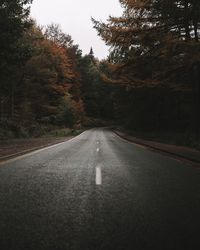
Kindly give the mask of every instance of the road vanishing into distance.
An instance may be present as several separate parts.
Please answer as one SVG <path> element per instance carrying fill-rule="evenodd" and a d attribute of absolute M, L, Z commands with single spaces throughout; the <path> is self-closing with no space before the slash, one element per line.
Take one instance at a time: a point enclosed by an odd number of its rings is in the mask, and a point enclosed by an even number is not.
<path fill-rule="evenodd" d="M 0 164 L 0 250 L 7 250 L 152 250 L 191 250 L 200 249 L 200 169 L 191 166 L 170 157 L 126 141 L 122 139 L 108 129 L 99 128 L 86 131 L 72 140 L 37 151 Z"/>

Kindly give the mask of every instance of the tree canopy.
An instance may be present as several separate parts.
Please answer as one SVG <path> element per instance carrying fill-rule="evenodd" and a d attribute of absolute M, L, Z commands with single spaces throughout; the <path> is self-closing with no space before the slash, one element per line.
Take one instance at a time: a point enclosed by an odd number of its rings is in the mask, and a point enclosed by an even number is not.
<path fill-rule="evenodd" d="M 199 24 L 200 13 L 197 0 L 187 1 L 176 1 L 172 0 L 168 1 L 158 0 L 119 0 L 124 9 L 122 17 L 109 17 L 107 24 L 93 19 L 94 26 L 107 45 L 111 46 L 110 62 L 113 63 L 112 67 L 116 73 L 117 83 L 134 86 L 134 87 L 162 85 L 168 84 L 168 86 L 175 87 L 179 83 L 189 84 L 188 80 L 191 76 L 191 69 L 199 60 L 200 55 L 199 36 L 200 22 Z"/>

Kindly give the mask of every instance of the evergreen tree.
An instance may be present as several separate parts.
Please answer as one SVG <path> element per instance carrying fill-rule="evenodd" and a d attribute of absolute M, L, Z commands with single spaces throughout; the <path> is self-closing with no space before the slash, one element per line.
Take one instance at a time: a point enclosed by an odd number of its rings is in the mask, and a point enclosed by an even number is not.
<path fill-rule="evenodd" d="M 23 35 L 26 30 L 30 27 L 31 23 L 28 19 L 29 15 L 29 4 L 33 1 L 29 0 L 1 0 L 0 3 L 0 78 L 0 91 L 1 113 L 1 117 L 2 119 L 6 111 L 6 110 L 10 109 L 9 113 L 10 117 L 14 115 L 15 97 L 16 86 L 20 81 L 22 77 L 22 68 L 27 59 L 30 55 L 30 48 L 25 45 L 22 41 Z"/>
<path fill-rule="evenodd" d="M 196 73 L 199 69 L 200 59 L 200 45 L 199 41 L 200 29 L 200 14 L 198 0 L 183 0 L 179 1 L 171 0 L 167 1 L 163 0 L 119 0 L 124 10 L 121 17 L 110 17 L 106 23 L 97 21 L 93 19 L 94 27 L 102 38 L 111 48 L 111 52 L 108 59 L 109 63 L 109 71 L 102 75 L 103 80 L 108 83 L 118 86 L 123 86 L 124 91 L 120 90 L 124 99 L 130 100 L 131 95 L 133 100 L 127 103 L 126 111 L 130 119 L 136 123 L 137 117 L 144 125 L 160 119 L 165 116 L 160 124 L 168 124 L 168 129 L 173 121 L 177 127 L 185 127 L 190 118 L 192 111 L 198 108 L 192 108 L 192 95 L 191 91 L 199 93 L 194 96 L 200 96 L 199 87 L 199 82 L 200 76 Z M 174 113 L 170 112 L 169 103 L 174 103 Z M 160 105 L 154 105 L 154 98 Z M 183 106 L 184 95 L 187 102 Z M 155 110 L 150 111 L 149 107 L 154 107 Z M 121 101 L 121 107 L 125 105 Z M 138 122 L 140 129 L 142 124 Z M 136 106 L 136 113 L 133 111 Z M 117 98 L 119 99 L 120 91 Z M 196 111 L 196 116 L 199 116 Z M 161 100 L 159 96 L 162 96 Z"/>
<path fill-rule="evenodd" d="M 116 78 L 118 83 L 121 75 L 121 84 L 130 85 L 135 87 L 160 85 L 171 82 L 178 83 L 187 83 L 191 72 L 189 68 L 198 62 L 200 54 L 198 39 L 199 33 L 199 13 L 195 8 L 198 1 L 176 1 L 172 0 L 168 1 L 160 0 L 120 0 L 124 10 L 122 17 L 110 17 L 107 23 L 99 22 L 93 19 L 94 26 L 97 30 L 99 35 L 105 40 L 106 44 L 111 46 L 111 54 L 109 60 L 114 63 L 113 68 L 117 74 Z M 188 75 L 184 74 L 188 71 Z"/>

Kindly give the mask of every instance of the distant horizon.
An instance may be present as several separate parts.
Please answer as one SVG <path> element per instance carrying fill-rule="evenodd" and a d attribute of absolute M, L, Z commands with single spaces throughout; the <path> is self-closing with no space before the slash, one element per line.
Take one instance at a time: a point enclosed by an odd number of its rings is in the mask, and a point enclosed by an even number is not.
<path fill-rule="evenodd" d="M 59 24 L 64 32 L 68 34 L 73 38 L 74 44 L 77 44 L 84 55 L 89 53 L 92 46 L 94 52 L 94 56 L 101 60 L 107 58 L 109 51 L 109 47 L 105 45 L 104 41 L 97 35 L 97 31 L 93 27 L 91 17 L 92 17 L 98 20 L 106 21 L 109 17 L 109 15 L 116 16 L 120 16 L 122 12 L 122 9 L 118 0 L 109 0 L 109 3 L 105 0 L 97 1 L 92 0 L 88 0 L 84 1 L 84 3 L 80 0 L 68 1 L 70 0 L 57 0 L 56 4 L 47 0 L 40 1 L 38 0 L 34 0 L 31 6 L 31 17 L 40 25 L 47 25 L 53 23 Z"/>

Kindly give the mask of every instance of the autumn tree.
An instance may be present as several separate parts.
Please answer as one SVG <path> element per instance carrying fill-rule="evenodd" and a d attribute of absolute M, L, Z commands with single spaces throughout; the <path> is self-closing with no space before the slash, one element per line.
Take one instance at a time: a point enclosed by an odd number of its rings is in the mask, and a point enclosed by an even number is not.
<path fill-rule="evenodd" d="M 16 53 L 22 53 L 21 47 L 25 53 L 23 62 L 19 61 L 15 68 L 8 65 L 11 77 L 9 79 L 13 78 L 14 93 L 11 99 L 9 95 L 10 85 L 7 85 L 8 92 L 4 92 L 4 94 L 8 93 L 9 100 L 7 102 L 9 108 L 1 107 L 2 113 L 7 114 L 7 119 L 0 124 L 0 129 L 2 125 L 9 130 L 9 128 L 17 134 L 18 134 L 22 126 L 29 134 L 37 134 L 41 131 L 35 128 L 42 126 L 46 128 L 53 126 L 73 126 L 77 123 L 80 124 L 84 114 L 84 106 L 80 92 L 80 74 L 78 66 L 78 61 L 81 56 L 78 46 L 74 45 L 70 36 L 65 34 L 55 25 L 49 26 L 45 29 L 40 27 L 33 21 L 29 21 L 31 24 L 24 30 L 20 40 L 20 48 L 16 48 Z M 14 116 L 10 120 L 10 104 L 13 97 L 14 101 Z"/>
<path fill-rule="evenodd" d="M 71 94 L 74 105 L 74 110 L 76 114 L 77 119 L 80 121 L 82 120 L 84 112 L 84 106 L 81 93 L 81 73 L 79 67 L 79 63 L 81 59 L 82 55 L 82 53 L 77 45 L 74 44 L 71 36 L 63 32 L 59 25 L 57 24 L 52 24 L 45 27 L 44 32 L 44 37 L 51 41 L 59 47 L 63 49 L 67 55 L 70 64 L 70 68 L 73 73 L 73 75 L 70 79 L 68 83 L 69 83 L 69 93 Z"/>
<path fill-rule="evenodd" d="M 164 111 L 162 117 L 175 122 L 179 117 L 182 122 L 178 122 L 177 128 L 180 124 L 189 125 L 182 120 L 189 120 L 190 113 L 186 113 L 182 100 L 184 100 L 183 95 L 188 97 L 184 99 L 189 101 L 186 105 L 191 111 L 192 107 L 191 91 L 193 90 L 193 82 L 199 82 L 199 77 L 194 72 L 194 68 L 198 68 L 200 55 L 199 32 L 200 25 L 199 20 L 200 12 L 197 0 L 176 1 L 172 0 L 167 1 L 161 0 L 119 0 L 124 10 L 122 17 L 110 17 L 106 23 L 97 21 L 93 19 L 94 26 L 101 37 L 111 48 L 111 53 L 108 59 L 110 63 L 110 73 L 104 74 L 102 77 L 104 81 L 119 86 L 124 86 L 127 97 L 131 91 L 133 99 L 135 98 L 134 105 L 141 108 L 141 103 L 136 102 L 138 94 L 143 100 L 142 104 L 149 100 L 147 107 L 138 113 L 144 119 L 144 126 L 149 120 L 155 120 L 153 113 L 159 118 Z M 149 112 L 148 108 L 152 105 L 154 97 L 158 101 L 158 95 L 164 95 L 160 105 L 154 105 L 157 112 L 151 111 L 152 115 L 151 119 L 148 117 Z M 167 106 L 169 102 L 174 103 L 174 107 L 175 111 L 173 117 Z M 129 115 L 136 118 L 132 111 L 128 111 Z M 166 92 L 168 97 L 164 98 Z M 137 91 L 137 96 L 133 96 Z M 187 94 L 183 93 L 187 90 Z"/>
<path fill-rule="evenodd" d="M 140 87 L 145 84 L 149 86 L 154 85 L 159 81 L 159 84 L 163 84 L 168 78 L 168 83 L 173 80 L 177 83 L 177 76 L 173 71 L 180 70 L 185 71 L 186 64 L 190 63 L 191 66 L 198 61 L 199 55 L 199 44 L 195 44 L 194 41 L 198 41 L 198 32 L 196 29 L 199 24 L 196 20 L 199 18 L 196 11 L 194 12 L 196 5 L 196 1 L 187 4 L 189 11 L 184 4 L 185 1 L 165 1 L 159 0 L 155 1 L 151 0 L 147 1 L 132 1 L 120 0 L 121 3 L 124 8 L 123 16 L 118 18 L 110 17 L 107 24 L 93 20 L 94 26 L 97 30 L 99 35 L 105 40 L 106 44 L 111 46 L 112 51 L 110 57 L 111 61 L 118 63 L 116 68 L 119 73 L 121 69 L 121 83 L 128 84 Z M 180 82 L 187 80 L 180 76 Z M 186 25 L 187 21 L 190 24 Z M 190 37 L 190 43 L 188 40 Z"/>
<path fill-rule="evenodd" d="M 62 47 L 69 48 L 71 48 L 75 46 L 73 43 L 72 37 L 69 35 L 63 32 L 59 24 L 51 23 L 53 24 L 48 25 L 45 27 L 43 27 L 43 32 L 46 39 L 50 40 L 54 43 Z"/>
<path fill-rule="evenodd" d="M 73 99 L 74 97 L 70 91 L 72 83 L 76 77 L 76 73 L 73 67 L 71 57 L 70 47 L 67 47 L 66 43 L 61 45 L 57 40 L 52 39 L 45 34 L 43 32 L 40 28 L 35 25 L 31 30 L 30 42 L 33 50 L 32 56 L 25 65 L 25 75 L 23 84 L 24 92 L 23 101 L 21 107 L 22 107 L 24 116 L 31 116 L 33 120 L 50 124 L 71 125 L 83 114 L 84 110 L 80 103 L 75 102 Z M 26 113 L 24 109 L 26 105 Z"/>

